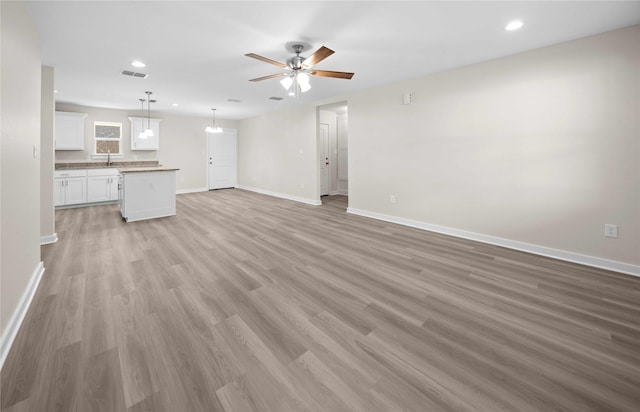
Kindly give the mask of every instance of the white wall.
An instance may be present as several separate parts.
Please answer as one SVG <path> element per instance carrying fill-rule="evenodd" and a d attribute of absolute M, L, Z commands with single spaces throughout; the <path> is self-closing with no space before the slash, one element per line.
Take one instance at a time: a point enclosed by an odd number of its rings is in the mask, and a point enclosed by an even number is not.
<path fill-rule="evenodd" d="M 477 234 L 476 238 L 504 240 L 503 244 L 523 245 L 530 250 L 555 256 L 640 274 L 640 68 L 640 26 L 607 33 L 341 97 L 349 106 L 349 209 L 427 227 L 440 227 L 454 231 Z M 269 192 L 314 198 L 319 186 L 315 157 L 295 155 L 301 146 L 313 150 L 317 134 L 309 105 L 240 121 L 239 150 L 239 182 Z M 620 225 L 619 239 L 604 238 L 604 223 Z M 415 103 L 403 106 L 403 93 L 413 91 Z M 307 181 L 317 181 L 316 190 L 309 190 Z M 396 203 L 390 203 L 390 195 L 395 195 Z M 300 189 L 303 180 L 308 186 Z"/>
<path fill-rule="evenodd" d="M 1 25 L 1 143 L 0 166 L 1 191 L 0 204 L 0 328 L 2 332 L 3 352 L 10 321 L 18 311 L 23 296 L 27 291 L 29 283 L 40 266 L 40 131 L 41 61 L 38 36 L 25 2 L 10 2 L 4 1 L 0 3 Z M 34 157 L 34 146 L 39 150 Z"/>
<path fill-rule="evenodd" d="M 132 160 L 159 160 L 160 164 L 179 168 L 176 177 L 177 191 L 207 190 L 207 176 L 206 155 L 207 145 L 205 129 L 211 122 L 211 118 L 202 117 L 178 116 L 165 113 L 152 113 L 150 117 L 162 119 L 160 123 L 160 139 L 158 151 L 131 151 L 131 123 L 127 117 L 138 117 L 140 113 L 135 111 L 117 110 L 65 104 L 56 104 L 56 110 L 61 111 L 88 113 L 85 123 L 85 151 L 55 151 L 56 161 L 89 159 L 93 150 L 93 125 L 95 121 L 116 122 L 122 123 L 123 149 L 123 159 Z M 216 119 L 221 127 L 226 128 L 237 129 L 238 122 L 230 120 Z"/>
<path fill-rule="evenodd" d="M 55 116 L 54 93 L 54 67 L 42 66 L 41 85 L 41 118 L 40 133 L 41 135 L 40 146 L 40 231 L 41 241 L 45 243 L 53 242 L 57 237 L 55 233 L 55 211 L 53 202 L 54 156 L 54 134 Z"/>
<path fill-rule="evenodd" d="M 640 26 L 586 38 L 371 90 L 349 97 L 349 201 L 352 208 L 373 212 L 635 265 L 640 263 Z M 618 224 L 621 231 L 618 239 L 604 238 L 604 223 Z M 408 91 L 414 92 L 415 103 L 402 105 L 402 95 Z M 397 203 L 390 203 L 390 195 L 395 195 Z"/>
<path fill-rule="evenodd" d="M 302 105 L 282 111 L 240 121 L 238 132 L 238 180 L 239 186 L 312 203 L 319 203 L 319 181 L 316 130 L 316 107 L 311 105 Z"/>

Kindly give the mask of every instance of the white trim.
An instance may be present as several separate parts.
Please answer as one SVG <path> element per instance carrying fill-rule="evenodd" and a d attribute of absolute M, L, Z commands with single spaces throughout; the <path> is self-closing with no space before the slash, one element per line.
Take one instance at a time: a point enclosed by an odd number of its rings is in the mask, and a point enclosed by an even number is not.
<path fill-rule="evenodd" d="M 254 192 L 275 197 L 281 198 L 289 200 L 303 203 L 315 206 L 319 206 L 322 204 L 320 200 L 315 200 L 302 197 L 294 196 L 282 193 L 274 192 L 257 188 L 250 187 L 239 185 L 236 188 Z"/>
<path fill-rule="evenodd" d="M 189 189 L 182 189 L 176 190 L 176 194 L 178 195 L 181 194 L 196 193 L 201 192 L 205 192 L 209 190 L 206 188 L 191 188 Z"/>
<path fill-rule="evenodd" d="M 349 207 L 347 213 L 358 215 L 375 219 L 399 224 L 429 231 L 499 246 L 565 261 L 581 264 L 597 268 L 609 270 L 640 277 L 640 266 L 566 251 L 526 243 L 467 231 L 443 226 L 435 225 L 423 222 Z"/>
<path fill-rule="evenodd" d="M 57 233 L 53 233 L 52 235 L 45 236 L 41 236 L 40 241 L 40 245 L 43 245 L 55 243 L 59 240 L 58 239 Z"/>
<path fill-rule="evenodd" d="M 26 288 L 4 331 L 0 340 L 0 369 L 2 369 L 4 363 L 27 312 L 34 296 L 45 269 L 41 261 L 36 267 Z"/>

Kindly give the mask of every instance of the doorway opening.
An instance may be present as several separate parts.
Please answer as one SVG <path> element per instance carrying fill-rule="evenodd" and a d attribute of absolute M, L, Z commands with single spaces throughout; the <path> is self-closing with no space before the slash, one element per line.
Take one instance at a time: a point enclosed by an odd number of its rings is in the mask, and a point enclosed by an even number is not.
<path fill-rule="evenodd" d="M 345 211 L 348 203 L 348 106 L 346 101 L 323 105 L 318 107 L 318 130 L 317 134 L 318 142 L 320 199 L 324 205 L 329 203 L 337 205 L 344 204 Z"/>

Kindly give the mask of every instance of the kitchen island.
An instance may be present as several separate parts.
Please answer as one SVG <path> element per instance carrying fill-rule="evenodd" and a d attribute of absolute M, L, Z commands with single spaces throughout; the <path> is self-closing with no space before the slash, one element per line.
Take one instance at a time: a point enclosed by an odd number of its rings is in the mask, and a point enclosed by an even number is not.
<path fill-rule="evenodd" d="M 120 175 L 118 189 L 118 198 L 121 214 L 125 221 L 129 222 L 176 215 L 176 174 L 177 168 L 161 166 L 153 167 L 125 167 L 119 169 Z"/>

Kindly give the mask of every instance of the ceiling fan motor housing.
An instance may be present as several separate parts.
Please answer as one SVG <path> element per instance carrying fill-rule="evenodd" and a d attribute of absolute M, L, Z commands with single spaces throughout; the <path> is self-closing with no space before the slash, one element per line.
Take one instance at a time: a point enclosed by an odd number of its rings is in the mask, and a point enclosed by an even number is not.
<path fill-rule="evenodd" d="M 305 60 L 306 59 L 299 54 L 304 50 L 304 46 L 299 44 L 297 44 L 292 46 L 293 51 L 296 53 L 296 56 L 289 58 L 286 62 L 288 67 L 292 69 L 293 70 L 300 70 L 302 69 L 302 65 Z"/>
<path fill-rule="evenodd" d="M 301 56 L 298 55 L 287 59 L 287 66 L 293 70 L 298 70 L 302 69 L 302 63 L 304 62 L 305 58 Z"/>

